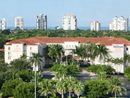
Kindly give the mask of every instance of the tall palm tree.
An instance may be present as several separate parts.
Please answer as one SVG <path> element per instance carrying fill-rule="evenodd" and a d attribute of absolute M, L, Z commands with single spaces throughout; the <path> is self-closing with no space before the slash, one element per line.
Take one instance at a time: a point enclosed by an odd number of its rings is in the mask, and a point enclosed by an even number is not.
<path fill-rule="evenodd" d="M 80 98 L 80 94 L 82 93 L 84 89 L 84 85 L 79 81 L 78 80 L 75 84 L 74 89 L 74 93 L 78 96 L 76 97 Z"/>
<path fill-rule="evenodd" d="M 58 93 L 61 94 L 61 97 L 64 98 L 64 94 L 66 91 L 66 83 L 64 79 L 59 79 L 57 83 L 56 84 L 56 88 Z"/>
<path fill-rule="evenodd" d="M 39 71 L 35 68 L 39 68 L 39 66 L 42 61 L 42 56 L 38 53 L 33 53 L 31 58 L 30 59 L 31 62 L 34 68 L 35 74 L 35 98 L 37 97 L 37 92 L 36 94 L 37 90 L 37 71 Z"/>
<path fill-rule="evenodd" d="M 39 90 L 41 94 L 47 97 L 48 98 L 48 97 L 49 94 L 53 95 L 55 93 L 55 89 L 53 83 L 52 84 L 51 80 L 46 80 L 48 79 L 41 81 L 39 84 L 39 86 L 40 90 Z"/>
<path fill-rule="evenodd" d="M 60 63 L 62 61 L 63 51 L 63 47 L 62 46 L 57 44 L 58 45 L 49 45 L 48 51 L 48 55 L 54 60 L 56 61 L 57 64 L 59 60 Z"/>

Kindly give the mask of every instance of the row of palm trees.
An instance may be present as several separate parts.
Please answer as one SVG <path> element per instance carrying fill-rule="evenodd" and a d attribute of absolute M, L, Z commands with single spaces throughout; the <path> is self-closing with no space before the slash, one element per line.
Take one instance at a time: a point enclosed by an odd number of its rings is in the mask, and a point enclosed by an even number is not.
<path fill-rule="evenodd" d="M 84 87 L 83 83 L 74 78 L 74 77 L 69 76 L 63 79 L 56 80 L 55 82 L 50 80 L 43 80 L 43 81 L 39 83 L 40 90 L 39 90 L 42 95 L 47 97 L 47 98 L 50 96 L 48 95 L 56 96 L 56 93 L 59 93 L 60 94 L 62 98 L 64 98 L 64 94 L 68 92 L 68 94 L 69 92 L 68 97 L 71 98 L 72 91 L 74 94 L 75 92 L 75 96 L 76 94 L 78 98 L 79 98 L 84 89 Z"/>
<path fill-rule="evenodd" d="M 91 61 L 91 63 L 94 63 L 95 59 L 98 58 L 99 58 L 100 61 L 102 61 L 102 63 L 109 62 L 116 64 L 124 64 L 126 66 L 130 61 L 130 55 L 129 55 L 126 53 L 125 53 L 123 58 L 112 58 L 110 54 L 109 54 L 110 52 L 106 46 L 105 45 L 90 43 L 86 43 L 88 44 L 81 44 L 80 46 L 76 46 L 76 50 L 75 48 L 72 52 L 72 55 L 76 54 L 77 55 L 82 59 L 80 60 L 84 60 L 88 61 L 87 60 Z M 62 63 L 62 59 L 64 56 L 64 52 L 65 52 L 62 46 L 60 45 L 49 45 L 48 51 L 48 55 L 54 60 L 54 62 L 58 63 Z"/>
<path fill-rule="evenodd" d="M 110 57 L 109 56 L 109 52 L 107 48 L 103 45 L 97 44 L 99 45 L 97 45 L 93 43 L 88 43 L 86 44 L 81 44 L 80 46 L 76 46 L 76 49 L 72 50 L 72 55 L 76 54 L 83 60 L 90 60 L 94 61 L 96 59 L 94 58 L 100 57 L 98 58 L 104 62 L 106 58 Z M 62 63 L 62 59 L 64 56 L 64 52 L 65 52 L 62 46 L 60 45 L 49 45 L 48 51 L 48 55 L 57 63 Z"/>
<path fill-rule="evenodd" d="M 85 88 L 87 85 L 83 82 L 80 81 L 73 77 L 69 76 L 66 77 L 58 80 L 53 81 L 55 80 L 47 80 L 45 79 L 39 83 L 39 91 L 41 94 L 42 95 L 48 98 L 51 96 L 55 96 L 56 98 L 57 93 L 61 95 L 61 98 L 64 98 L 65 97 L 65 93 L 68 97 L 69 98 L 71 98 L 73 93 L 74 94 L 78 97 L 76 98 L 80 98 L 81 95 L 85 93 L 83 92 L 87 92 Z M 116 77 L 106 80 L 106 78 L 102 79 L 103 80 L 97 79 L 99 80 L 93 80 L 95 81 L 99 81 L 101 82 L 106 81 L 107 83 L 107 90 L 106 95 L 109 94 L 107 95 L 111 94 L 113 95 L 114 93 L 114 97 L 117 98 L 117 96 L 121 95 L 126 93 L 127 90 L 123 87 L 122 87 L 118 78 Z M 106 90 L 105 88 L 104 90 Z"/>

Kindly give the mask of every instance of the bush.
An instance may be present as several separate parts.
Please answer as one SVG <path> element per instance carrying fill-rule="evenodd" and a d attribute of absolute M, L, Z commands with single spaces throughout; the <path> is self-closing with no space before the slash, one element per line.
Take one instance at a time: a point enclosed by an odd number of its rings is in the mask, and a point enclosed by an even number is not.
<path fill-rule="evenodd" d="M 21 83 L 15 88 L 14 93 L 14 98 L 34 98 L 34 88 L 33 84 L 24 82 L 22 83 Z"/>
<path fill-rule="evenodd" d="M 12 97 L 14 93 L 15 88 L 19 83 L 24 82 L 18 79 L 14 79 L 16 80 L 9 80 L 4 83 L 3 84 L 1 89 L 2 93 L 2 96 L 5 97 Z"/>
<path fill-rule="evenodd" d="M 109 87 L 109 82 L 105 80 L 101 81 L 102 80 L 90 80 L 86 82 L 85 87 L 85 93 L 87 96 L 85 97 L 90 98 L 108 98 L 108 94 L 107 93 L 109 88 L 108 85 Z"/>
<path fill-rule="evenodd" d="M 115 73 L 115 71 L 111 66 L 107 65 L 92 65 L 88 67 L 87 70 L 87 71 L 92 72 L 97 74 L 101 72 L 105 72 L 107 75 L 111 75 Z"/>
<path fill-rule="evenodd" d="M 124 74 L 126 78 L 130 81 L 130 66 L 126 68 Z"/>

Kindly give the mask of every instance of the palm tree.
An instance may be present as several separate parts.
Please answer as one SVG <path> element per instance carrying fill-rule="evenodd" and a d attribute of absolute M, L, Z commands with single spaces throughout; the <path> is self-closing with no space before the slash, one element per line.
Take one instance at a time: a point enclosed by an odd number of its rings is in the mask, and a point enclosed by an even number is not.
<path fill-rule="evenodd" d="M 71 93 L 73 90 L 75 86 L 76 81 L 77 80 L 73 77 L 70 76 L 66 78 L 66 81 L 67 89 L 69 93 L 69 98 L 71 98 Z"/>
<path fill-rule="evenodd" d="M 63 47 L 62 46 L 57 44 L 58 45 L 50 45 L 48 51 L 49 51 L 48 54 L 52 59 L 56 61 L 57 64 L 59 60 L 60 64 L 61 63 L 63 54 Z"/>
<path fill-rule="evenodd" d="M 107 57 L 108 59 L 109 53 L 109 52 L 107 48 L 105 47 L 107 46 L 101 45 L 97 45 L 97 53 L 96 51 L 97 55 L 96 53 L 97 57 L 99 57 L 100 60 L 103 60 L 103 63 Z"/>
<path fill-rule="evenodd" d="M 37 90 L 37 73 L 38 69 L 35 68 L 39 68 L 39 66 L 42 61 L 42 56 L 38 53 L 33 53 L 31 58 L 30 59 L 31 62 L 34 68 L 35 74 L 35 98 L 37 97 L 36 90 L 37 92 L 36 88 Z"/>
<path fill-rule="evenodd" d="M 76 50 L 75 48 L 74 53 L 81 57 L 81 59 L 85 59 L 86 57 L 86 45 L 81 44 L 80 46 L 76 46 Z"/>
<path fill-rule="evenodd" d="M 96 44 L 92 43 L 88 43 L 86 48 L 86 52 L 87 58 L 92 60 L 93 62 L 98 54 L 98 50 L 97 52 L 98 49 Z"/>
<path fill-rule="evenodd" d="M 110 92 L 114 93 L 115 98 L 117 98 L 117 94 L 120 94 L 121 95 L 126 92 L 126 89 L 123 87 L 115 85 L 112 85 L 112 91 Z"/>
<path fill-rule="evenodd" d="M 74 92 L 78 97 L 79 98 L 80 98 L 80 94 L 82 93 L 84 89 L 84 85 L 79 81 L 78 80 L 75 84 L 74 88 Z"/>
<path fill-rule="evenodd" d="M 109 91 L 114 94 L 114 97 L 117 98 L 117 94 L 120 94 L 121 95 L 126 92 L 126 88 L 125 88 L 121 86 L 119 85 L 121 85 L 120 80 L 116 77 L 112 77 L 112 79 L 110 81 L 110 86 Z"/>
<path fill-rule="evenodd" d="M 52 82 L 50 81 L 52 80 L 46 80 L 48 79 L 41 81 L 39 84 L 39 86 L 40 90 L 39 90 L 41 94 L 47 97 L 48 98 L 49 93 L 50 94 L 53 95 L 55 93 L 55 89 Z"/>
<path fill-rule="evenodd" d="M 64 94 L 66 91 L 66 83 L 64 79 L 59 79 L 57 83 L 56 84 L 56 88 L 58 93 L 61 94 L 61 97 L 64 98 Z"/>

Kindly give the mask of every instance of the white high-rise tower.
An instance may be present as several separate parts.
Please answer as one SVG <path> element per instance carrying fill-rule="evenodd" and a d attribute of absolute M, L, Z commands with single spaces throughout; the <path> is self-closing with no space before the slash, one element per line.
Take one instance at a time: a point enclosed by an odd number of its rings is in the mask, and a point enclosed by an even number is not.
<path fill-rule="evenodd" d="M 7 26 L 7 23 L 5 18 L 4 18 L 0 20 L 0 30 L 5 30 Z"/>
<path fill-rule="evenodd" d="M 66 30 L 76 30 L 77 28 L 77 20 L 76 16 L 71 14 L 68 14 L 64 16 L 63 19 L 63 29 Z"/>
<path fill-rule="evenodd" d="M 94 21 L 92 22 L 91 23 L 91 31 L 100 31 L 100 30 L 101 26 L 100 28 L 101 25 L 99 21 Z"/>
<path fill-rule="evenodd" d="M 47 15 L 41 14 L 38 16 L 37 15 L 36 22 L 36 28 L 42 30 L 47 30 Z"/>
<path fill-rule="evenodd" d="M 23 17 L 18 16 L 20 17 L 15 17 L 15 28 L 22 29 L 23 29 L 24 25 L 24 21 Z"/>
<path fill-rule="evenodd" d="M 124 16 L 118 17 L 116 15 L 116 18 L 115 16 L 109 26 L 109 30 L 116 31 L 128 31 L 128 18 L 122 17 Z"/>

